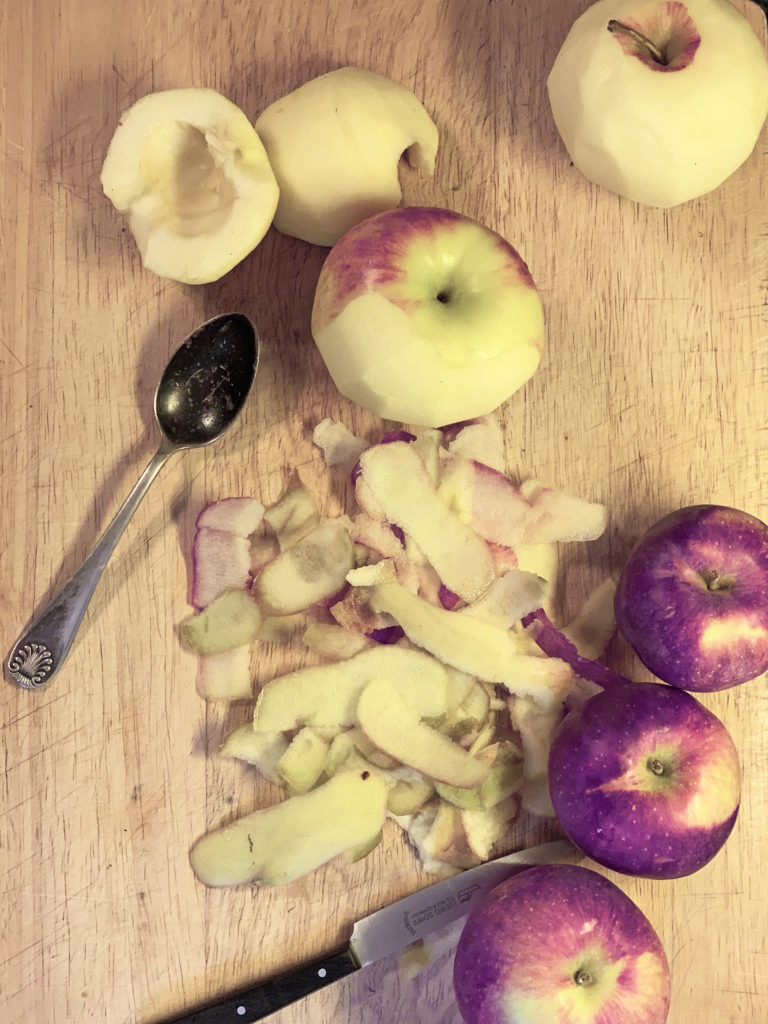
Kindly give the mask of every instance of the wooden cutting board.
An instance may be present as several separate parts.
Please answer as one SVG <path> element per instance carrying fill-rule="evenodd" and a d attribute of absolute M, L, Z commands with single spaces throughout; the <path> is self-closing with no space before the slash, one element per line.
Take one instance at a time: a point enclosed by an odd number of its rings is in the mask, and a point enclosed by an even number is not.
<path fill-rule="evenodd" d="M 370 857 L 351 866 L 341 860 L 280 890 L 208 891 L 195 881 L 187 861 L 189 846 L 203 831 L 276 797 L 245 768 L 212 757 L 224 733 L 248 716 L 248 706 L 207 707 L 195 693 L 195 661 L 179 644 L 178 625 L 187 613 L 187 564 L 195 516 L 208 499 L 251 494 L 272 502 L 295 467 L 334 512 L 344 497 L 329 482 L 310 439 L 313 424 L 330 415 L 372 440 L 383 424 L 337 395 L 313 346 L 308 324 L 315 284 L 326 251 L 270 231 L 259 249 L 218 284 L 193 289 L 144 272 L 125 223 L 101 193 L 98 174 L 120 112 L 149 91 L 181 86 L 216 87 L 254 118 L 269 103 L 317 74 L 348 63 L 369 67 L 402 81 L 422 98 L 440 128 L 441 148 L 434 180 L 403 170 L 406 201 L 452 207 L 494 226 L 522 251 L 541 290 L 548 322 L 548 346 L 540 371 L 501 411 L 510 467 L 608 505 L 611 523 L 603 540 L 565 550 L 558 608 L 573 611 L 593 585 L 617 571 L 637 533 L 669 509 L 700 500 L 736 505 L 768 520 L 764 472 L 768 459 L 768 134 L 742 168 L 715 193 L 667 212 L 639 207 L 589 185 L 568 162 L 549 113 L 544 81 L 561 41 L 588 0 L 236 0 L 203 4 L 189 0 L 8 0 L 0 14 L 4 56 L 0 94 L 2 286 L 0 354 L 3 417 L 0 646 L 6 652 L 22 627 L 80 562 L 125 496 L 158 443 L 151 415 L 152 392 L 165 360 L 192 328 L 215 313 L 238 308 L 258 324 L 263 354 L 254 393 L 242 418 L 219 446 L 175 458 L 154 486 L 105 572 L 65 671 L 42 693 L 0 685 L 3 778 L 0 823 L 0 1017 L 8 1024 L 150 1024 L 336 946 L 356 918 L 429 882 L 395 827 Z M 688 879 L 662 883 L 615 877 L 658 928 L 675 972 L 670 1024 L 738 1024 L 768 1020 L 768 704 L 763 680 L 703 700 L 724 720 L 738 742 L 743 764 L 743 808 L 732 838 L 714 862 Z M 275 1015 L 276 1024 L 458 1023 L 447 954 L 416 980 L 405 980 L 390 961 Z M 517 830 L 521 847 L 557 834 L 553 824 L 526 818 Z M 267 647 L 258 661 L 260 679 L 278 670 L 281 658 Z M 638 671 L 621 642 L 609 651 L 616 667 Z M 762 39 L 766 23 L 756 7 L 743 4 Z"/>

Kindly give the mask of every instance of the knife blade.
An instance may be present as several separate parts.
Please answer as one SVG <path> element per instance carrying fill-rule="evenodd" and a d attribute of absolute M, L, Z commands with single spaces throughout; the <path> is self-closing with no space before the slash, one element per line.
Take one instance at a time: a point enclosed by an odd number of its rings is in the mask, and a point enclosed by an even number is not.
<path fill-rule="evenodd" d="M 350 939 L 342 948 L 313 961 L 301 964 L 287 972 L 259 983 L 165 1023 L 167 1024 L 250 1024 L 366 966 L 401 950 L 416 941 L 460 918 L 467 916 L 486 894 L 512 874 L 531 866 L 559 861 L 577 851 L 573 844 L 563 839 L 512 853 L 446 878 L 378 910 L 355 923 Z"/>

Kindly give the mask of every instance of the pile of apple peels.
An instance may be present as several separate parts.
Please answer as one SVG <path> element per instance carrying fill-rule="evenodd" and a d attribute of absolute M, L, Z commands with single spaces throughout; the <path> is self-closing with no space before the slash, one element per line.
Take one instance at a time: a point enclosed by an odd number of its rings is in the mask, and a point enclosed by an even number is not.
<path fill-rule="evenodd" d="M 255 642 L 302 642 L 322 663 L 272 678 L 259 689 L 252 719 L 227 736 L 219 755 L 243 759 L 285 790 L 287 798 L 201 837 L 190 852 L 194 872 L 206 885 L 283 884 L 309 872 L 341 853 L 358 860 L 378 844 L 387 817 L 404 829 L 428 873 L 447 874 L 480 863 L 502 850 L 520 809 L 552 817 L 545 769 L 551 736 L 568 706 L 594 691 L 565 661 L 546 655 L 520 620 L 541 607 L 550 615 L 559 543 L 594 540 L 606 529 L 605 508 L 528 480 L 518 483 L 505 475 L 502 436 L 494 416 L 438 430 L 394 431 L 370 446 L 336 422 L 323 420 L 313 435 L 328 464 L 353 474 L 356 508 L 348 515 L 323 517 L 311 492 L 296 477 L 277 503 L 265 509 L 255 498 L 229 498 L 209 504 L 198 517 L 193 550 L 192 602 L 199 611 L 181 625 L 183 638 L 199 656 L 198 688 L 206 699 L 252 699 L 251 656 Z M 584 657 L 599 658 L 613 630 L 613 583 L 607 579 L 562 631 Z"/>

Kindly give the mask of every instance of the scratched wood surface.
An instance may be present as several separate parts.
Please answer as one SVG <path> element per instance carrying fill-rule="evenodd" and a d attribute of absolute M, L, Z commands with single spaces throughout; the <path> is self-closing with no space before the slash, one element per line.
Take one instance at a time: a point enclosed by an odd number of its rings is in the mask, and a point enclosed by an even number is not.
<path fill-rule="evenodd" d="M 253 317 L 262 338 L 262 362 L 249 406 L 225 442 L 175 459 L 152 488 L 107 569 L 65 670 L 41 693 L 0 685 L 2 772 L 0 816 L 0 1018 L 8 1024 L 151 1024 L 337 945 L 356 918 L 428 882 L 395 828 L 371 856 L 352 866 L 340 861 L 280 890 L 207 891 L 195 881 L 186 859 L 190 845 L 204 830 L 277 797 L 245 769 L 209 756 L 248 707 L 206 707 L 194 691 L 194 659 L 180 648 L 177 625 L 187 613 L 187 560 L 195 515 L 206 500 L 237 493 L 274 501 L 289 470 L 297 466 L 330 510 L 341 506 L 344 490 L 328 479 L 310 442 L 312 424 L 329 414 L 372 439 L 383 425 L 336 395 L 310 340 L 309 312 L 324 251 L 270 231 L 258 250 L 218 284 L 192 289 L 144 272 L 125 224 L 100 192 L 99 169 L 120 112 L 150 90 L 190 85 L 217 87 L 254 119 L 267 104 L 317 74 L 347 63 L 373 68 L 409 85 L 422 99 L 440 127 L 441 147 L 434 181 L 403 171 L 406 200 L 453 207 L 495 227 L 521 249 L 544 295 L 549 343 L 540 371 L 502 410 L 510 469 L 523 469 L 610 507 L 610 526 L 603 540 L 565 553 L 560 609 L 574 608 L 593 584 L 617 570 L 637 532 L 673 507 L 711 499 L 768 518 L 764 472 L 768 459 L 768 137 L 764 134 L 750 160 L 716 193 L 668 212 L 641 208 L 591 186 L 569 165 L 549 115 L 544 81 L 561 41 L 587 0 L 133 0 L 8 0 L 0 7 L 1 387 L 0 644 L 4 653 L 33 614 L 80 563 L 158 444 L 151 413 L 152 390 L 168 356 L 195 325 L 221 310 L 238 309 Z M 723 1024 L 768 1020 L 768 704 L 763 680 L 704 700 L 733 730 L 743 761 L 743 806 L 734 834 L 715 862 L 690 878 L 668 884 L 616 878 L 658 928 L 675 972 L 671 1024 Z M 458 1023 L 447 954 L 415 982 L 400 977 L 395 960 L 386 962 L 274 1016 L 276 1024 Z M 531 819 L 519 823 L 520 846 L 553 836 L 552 825 Z M 262 679 L 278 669 L 279 655 L 264 647 L 257 671 Z M 637 669 L 620 642 L 610 652 L 617 667 Z M 764 17 L 752 6 L 749 17 L 765 39 Z"/>

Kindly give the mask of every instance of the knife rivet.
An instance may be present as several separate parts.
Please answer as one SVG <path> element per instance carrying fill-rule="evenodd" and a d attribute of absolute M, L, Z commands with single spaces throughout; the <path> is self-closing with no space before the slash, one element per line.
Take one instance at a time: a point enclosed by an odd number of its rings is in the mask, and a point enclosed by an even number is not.
<path fill-rule="evenodd" d="M 239 1015 L 245 1015 L 246 1011 L 246 1007 L 243 1005 L 241 1005 L 236 1008 L 236 1013 Z"/>
<path fill-rule="evenodd" d="M 320 968 L 317 973 L 319 977 L 323 978 L 325 977 L 327 972 L 325 968 Z"/>

